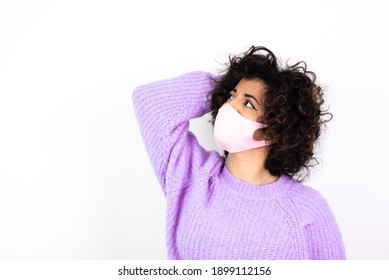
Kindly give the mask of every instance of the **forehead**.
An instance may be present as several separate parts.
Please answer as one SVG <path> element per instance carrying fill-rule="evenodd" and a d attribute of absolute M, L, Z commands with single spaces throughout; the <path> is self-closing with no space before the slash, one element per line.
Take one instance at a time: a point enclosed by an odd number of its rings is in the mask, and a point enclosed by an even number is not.
<path fill-rule="evenodd" d="M 235 88 L 236 88 L 238 92 L 242 91 L 242 92 L 254 95 L 260 97 L 262 97 L 265 92 L 267 89 L 267 87 L 263 81 L 257 78 L 251 79 L 246 79 L 244 78 L 239 81 Z"/>

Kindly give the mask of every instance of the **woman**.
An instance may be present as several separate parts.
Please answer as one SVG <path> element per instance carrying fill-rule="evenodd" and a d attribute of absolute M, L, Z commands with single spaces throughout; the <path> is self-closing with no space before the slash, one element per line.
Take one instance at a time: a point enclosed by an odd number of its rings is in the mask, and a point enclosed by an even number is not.
<path fill-rule="evenodd" d="M 281 69 L 273 53 L 266 48 L 252 46 L 245 54 L 229 57 L 229 65 L 223 75 L 216 76 L 203 72 L 192 72 L 170 79 L 155 82 L 136 88 L 133 94 L 133 101 L 142 136 L 152 164 L 167 201 L 167 246 L 169 259 L 345 259 L 345 252 L 339 228 L 325 199 L 315 190 L 301 183 L 303 171 L 307 171 L 314 157 L 313 149 L 321 128 L 326 121 L 321 117 L 332 114 L 322 110 L 323 98 L 322 89 L 315 84 L 315 75 L 307 70 L 303 62 Z M 199 117 L 211 111 L 214 128 L 214 137 L 218 146 L 226 152 L 222 158 L 216 151 L 207 151 L 201 147 L 192 133 L 188 131 L 190 119 Z"/>

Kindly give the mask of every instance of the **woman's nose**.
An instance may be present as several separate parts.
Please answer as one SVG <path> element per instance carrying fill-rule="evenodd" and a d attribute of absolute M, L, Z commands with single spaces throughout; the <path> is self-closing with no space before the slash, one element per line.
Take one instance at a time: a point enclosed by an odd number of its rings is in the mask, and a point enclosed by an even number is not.
<path fill-rule="evenodd" d="M 241 114 L 241 107 L 239 102 L 239 98 L 238 97 L 231 99 L 227 100 L 228 103 L 240 114 Z"/>

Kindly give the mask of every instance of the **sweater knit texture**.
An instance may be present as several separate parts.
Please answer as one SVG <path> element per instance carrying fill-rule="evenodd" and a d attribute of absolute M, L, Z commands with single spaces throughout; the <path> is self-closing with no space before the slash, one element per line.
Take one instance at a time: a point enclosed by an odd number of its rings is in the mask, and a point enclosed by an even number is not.
<path fill-rule="evenodd" d="M 209 77 L 217 78 L 206 72 L 197 71 L 140 86 L 135 89 L 132 96 L 135 112 L 148 155 L 167 202 L 166 223 L 166 238 L 168 259 L 259 259 L 272 260 L 281 259 L 285 260 L 314 259 L 345 259 L 345 252 L 341 234 L 333 214 L 323 196 L 317 191 L 286 176 L 281 176 L 276 182 L 262 186 L 251 185 L 232 176 L 225 165 L 225 159 L 215 151 L 208 151 L 201 147 L 193 133 L 189 131 L 189 120 L 202 116 L 210 111 L 207 105 L 207 95 L 214 87 Z"/>

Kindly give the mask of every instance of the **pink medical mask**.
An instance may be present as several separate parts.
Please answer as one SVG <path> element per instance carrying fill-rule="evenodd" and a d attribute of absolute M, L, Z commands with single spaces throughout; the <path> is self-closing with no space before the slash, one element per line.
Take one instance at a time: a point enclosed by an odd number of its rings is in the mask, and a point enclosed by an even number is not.
<path fill-rule="evenodd" d="M 253 139 L 254 132 L 258 129 L 266 127 L 266 125 L 261 123 L 249 120 L 240 115 L 229 103 L 225 103 L 219 110 L 214 123 L 214 139 L 218 147 L 231 153 L 235 153 L 252 149 L 265 146 L 267 145 L 264 139 L 259 141 Z"/>

